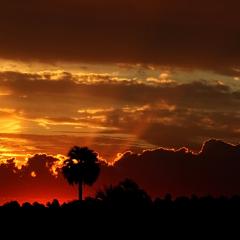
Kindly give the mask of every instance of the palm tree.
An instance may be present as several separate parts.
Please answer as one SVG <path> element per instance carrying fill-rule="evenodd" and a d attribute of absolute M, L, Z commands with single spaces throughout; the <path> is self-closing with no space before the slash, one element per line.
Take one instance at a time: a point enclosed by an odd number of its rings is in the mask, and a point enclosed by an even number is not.
<path fill-rule="evenodd" d="M 86 147 L 82 147 L 76 146 L 70 150 L 68 154 L 68 158 L 64 163 L 64 164 L 62 168 L 62 172 L 64 176 L 67 180 L 70 185 L 78 184 L 79 196 L 79 200 L 82 201 L 83 197 L 83 185 L 85 184 L 91 186 L 94 184 L 98 177 L 100 173 L 100 164 L 98 160 L 98 154 L 92 150 Z"/>

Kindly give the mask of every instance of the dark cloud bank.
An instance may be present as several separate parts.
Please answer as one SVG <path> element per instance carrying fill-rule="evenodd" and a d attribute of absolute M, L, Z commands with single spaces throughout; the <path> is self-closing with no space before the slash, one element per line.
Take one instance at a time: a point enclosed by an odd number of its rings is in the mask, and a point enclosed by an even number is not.
<path fill-rule="evenodd" d="M 194 154 L 185 148 L 177 150 L 170 150 L 162 148 L 151 150 L 147 150 L 140 154 L 135 154 L 131 152 L 127 152 L 112 166 L 103 165 L 101 175 L 95 186 L 91 191 L 94 191 L 112 183 L 113 184 L 127 177 L 136 181 L 153 196 L 161 196 L 168 192 L 172 193 L 174 196 L 195 194 L 202 195 L 210 194 L 215 195 L 232 195 L 240 193 L 239 187 L 240 183 L 239 171 L 240 171 L 240 145 L 232 145 L 219 140 L 209 140 L 203 144 L 202 150 L 198 153 Z M 30 158 L 27 165 L 20 170 L 17 170 L 13 161 L 9 160 L 9 163 L 0 165 L 0 180 L 1 201 L 16 199 L 22 201 L 32 199 L 50 199 L 55 197 L 66 200 L 75 198 L 75 188 L 68 186 L 60 173 L 57 178 L 52 175 L 50 170 L 51 166 L 57 163 L 58 159 L 45 155 L 36 155 Z M 31 176 L 31 172 L 35 172 L 36 177 Z"/>
<path fill-rule="evenodd" d="M 22 1 L 12 0 L 1 2 L 0 19 L 1 36 L 0 43 L 0 56 L 5 58 L 29 60 L 52 61 L 99 62 L 143 62 L 168 65 L 188 66 L 202 68 L 209 68 L 227 72 L 228 68 L 239 64 L 240 48 L 238 43 L 240 39 L 239 14 L 239 1 L 235 0 L 210 1 L 170 0 L 145 0 L 141 1 L 129 0 L 125 1 L 121 0 L 114 1 L 106 0 L 102 1 L 94 0 L 88 1 L 64 0 Z"/>

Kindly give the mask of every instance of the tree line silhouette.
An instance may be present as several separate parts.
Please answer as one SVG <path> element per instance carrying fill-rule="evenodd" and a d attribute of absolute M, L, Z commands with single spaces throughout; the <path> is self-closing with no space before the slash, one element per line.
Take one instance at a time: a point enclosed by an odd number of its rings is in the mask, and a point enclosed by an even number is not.
<path fill-rule="evenodd" d="M 240 214 L 240 196 L 214 198 L 213 196 L 198 197 L 194 195 L 190 197 L 180 197 L 173 199 L 171 195 L 167 194 L 162 198 L 153 199 L 133 181 L 129 179 L 125 179 L 118 184 L 114 186 L 111 185 L 100 191 L 98 191 L 94 197 L 88 197 L 83 200 L 76 200 L 66 203 L 60 204 L 56 198 L 51 202 L 46 203 L 46 205 L 38 202 L 30 203 L 26 202 L 21 205 L 16 201 L 6 203 L 0 207 L 0 211 L 3 210 L 71 210 L 83 212 L 88 211 L 102 210 L 106 212 L 119 212 L 124 211 L 131 212 L 144 212 L 159 213 L 163 216 L 174 216 L 184 214 L 184 215 L 201 214 L 207 214 L 208 216 L 212 214 L 236 213 Z"/>
<path fill-rule="evenodd" d="M 179 197 L 174 200 L 169 193 L 163 198 L 159 198 L 153 199 L 148 195 L 146 191 L 140 188 L 137 183 L 130 179 L 125 179 L 115 186 L 111 185 L 106 187 L 95 194 L 95 197 L 88 197 L 83 200 L 83 193 L 84 185 L 92 186 L 96 181 L 100 173 L 100 165 L 97 153 L 86 147 L 81 147 L 75 146 L 69 151 L 67 160 L 65 160 L 62 169 L 62 173 L 70 185 L 78 185 L 78 200 L 73 201 L 61 204 L 55 199 L 45 205 L 41 203 L 35 202 L 33 204 L 26 202 L 21 205 L 16 201 L 6 203 L 0 206 L 0 210 L 7 209 L 25 209 L 38 209 L 42 210 L 47 209 L 55 210 L 60 209 L 71 209 L 84 211 L 87 210 L 104 210 L 119 211 L 126 210 L 134 211 L 134 210 L 158 212 L 165 213 L 170 216 L 171 214 L 182 213 L 186 214 L 195 213 L 221 213 L 230 211 L 235 212 L 240 212 L 240 196 L 214 198 L 213 196 L 198 197 L 194 195 L 191 197 Z"/>

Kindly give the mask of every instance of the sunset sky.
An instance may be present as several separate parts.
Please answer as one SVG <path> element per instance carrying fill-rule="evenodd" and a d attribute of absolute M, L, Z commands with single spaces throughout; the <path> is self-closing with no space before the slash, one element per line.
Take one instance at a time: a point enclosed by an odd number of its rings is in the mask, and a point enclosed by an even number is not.
<path fill-rule="evenodd" d="M 0 179 L 8 181 L 5 168 L 14 170 L 14 164 L 3 164 L 11 158 L 18 167 L 32 159 L 36 161 L 62 161 L 72 145 L 88 146 L 98 152 L 101 158 L 109 162 L 125 160 L 126 154 L 138 153 L 141 159 L 147 150 L 158 151 L 160 147 L 171 149 L 187 148 L 197 155 L 204 152 L 206 146 L 217 143 L 203 144 L 210 139 L 221 139 L 223 144 L 239 152 L 240 124 L 240 3 L 236 0 L 194 0 L 114 0 L 21 0 L 2 0 L 0 8 L 0 161 L 3 163 L 0 168 Z M 19 180 L 12 177 L 7 190 L 0 190 L 0 203 L 4 199 L 14 198 L 23 199 L 28 193 L 19 193 L 13 185 Z M 221 175 L 225 176 L 222 170 L 229 166 L 228 177 L 237 162 L 228 161 L 215 165 L 211 162 L 208 168 L 220 169 Z M 168 184 L 160 186 L 160 193 L 171 190 L 179 195 L 184 188 L 173 176 L 176 184 L 169 188 Z M 30 178 L 29 192 L 34 185 L 31 181 L 38 178 L 38 163 L 33 169 L 25 171 Z M 169 171 L 169 166 L 155 164 L 157 157 L 153 160 L 153 168 Z M 141 176 L 143 186 L 152 185 L 147 180 L 149 176 Z M 199 182 L 201 182 L 201 169 L 196 170 L 198 163 L 193 167 L 191 162 L 191 169 L 199 173 Z M 74 191 L 65 193 L 64 199 L 73 198 Z M 46 179 L 40 183 L 43 190 L 49 184 Z M 200 156 L 197 161 L 217 160 Z M 39 190 L 32 198 L 40 199 L 41 195 Z M 228 185 L 221 182 L 219 186 L 228 188 L 233 182 Z M 237 193 L 234 189 L 222 193 L 233 194 Z M 240 168 L 240 155 L 234 155 L 239 161 L 237 169 Z M 43 199 L 47 199 L 46 191 L 42 191 Z M 200 187 L 199 192 L 204 194 L 204 188 Z M 180 168 L 174 164 L 173 171 Z M 240 184 L 240 178 L 233 180 Z M 49 173 L 54 175 L 50 166 Z M 1 189 L 6 185 L 1 182 Z M 205 193 L 212 192 L 210 188 Z M 216 192 L 221 193 L 221 187 Z"/>

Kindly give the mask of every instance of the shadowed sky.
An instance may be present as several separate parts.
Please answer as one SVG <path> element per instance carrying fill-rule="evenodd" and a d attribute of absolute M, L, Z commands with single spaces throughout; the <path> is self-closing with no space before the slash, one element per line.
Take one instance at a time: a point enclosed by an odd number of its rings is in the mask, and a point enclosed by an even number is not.
<path fill-rule="evenodd" d="M 1 32 L 0 53 L 2 57 L 14 59 L 52 61 L 98 62 L 140 62 L 165 65 L 211 68 L 222 71 L 228 68 L 239 65 L 239 12 L 239 2 L 235 0 L 223 1 L 208 0 L 196 1 L 184 0 L 180 1 L 174 0 L 150 0 L 137 1 L 133 0 L 115 1 L 106 0 L 102 1 L 94 0 L 79 1 L 73 0 L 51 0 L 35 1 L 25 0 L 20 2 L 15 0 L 1 2 L 0 21 Z"/>
<path fill-rule="evenodd" d="M 240 44 L 240 28 L 239 1 L 230 0 L 226 1 L 154 0 L 137 1 L 133 0 L 99 1 L 56 0 L 28 1 L 9 0 L 1 2 L 0 15 L 0 156 L 1 163 L 13 158 L 18 166 L 38 153 L 57 158 L 61 155 L 65 155 L 73 145 L 88 146 L 98 152 L 103 159 L 111 163 L 127 150 L 138 153 L 148 149 L 187 147 L 195 152 L 199 152 L 204 141 L 213 138 L 221 139 L 238 145 L 240 134 Z M 230 167 L 232 163 L 223 162 Z"/>

